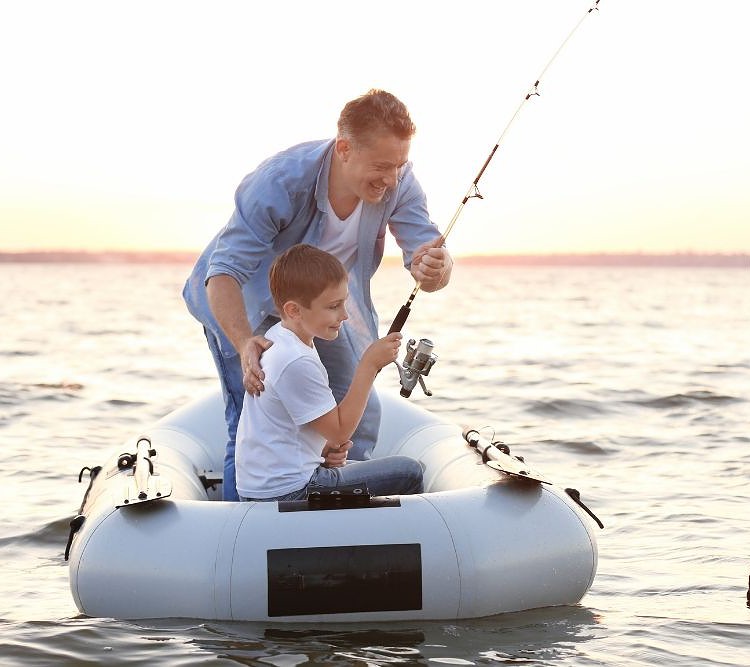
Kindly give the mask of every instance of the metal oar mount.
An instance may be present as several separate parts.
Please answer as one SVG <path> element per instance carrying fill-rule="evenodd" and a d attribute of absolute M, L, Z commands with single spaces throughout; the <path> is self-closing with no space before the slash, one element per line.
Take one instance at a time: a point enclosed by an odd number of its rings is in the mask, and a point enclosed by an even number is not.
<path fill-rule="evenodd" d="M 116 507 L 122 507 L 162 499 L 172 494 L 172 482 L 167 478 L 154 472 L 152 457 L 156 457 L 156 450 L 152 448 L 150 440 L 146 437 L 141 437 L 137 442 L 136 455 L 128 454 L 121 455 L 118 461 L 118 469 L 123 470 L 131 469 L 131 473 L 126 476 L 126 484 L 123 500 Z"/>
<path fill-rule="evenodd" d="M 477 430 L 466 428 L 463 432 L 463 437 L 470 446 L 474 447 L 481 456 L 484 463 L 494 469 L 518 479 L 534 483 L 540 483 L 551 484 L 552 482 L 528 466 L 522 458 L 510 455 L 508 447 L 502 443 L 493 443 L 483 438 Z"/>
<path fill-rule="evenodd" d="M 491 442 L 483 438 L 476 429 L 464 428 L 463 437 L 470 446 L 476 449 L 477 453 L 481 455 L 483 462 L 490 467 L 514 478 L 535 484 L 542 483 L 551 485 L 552 482 L 536 471 L 529 467 L 521 457 L 511 455 L 508 446 L 501 442 Z M 573 488 L 566 488 L 565 493 L 595 521 L 599 528 L 603 529 L 604 525 L 594 513 L 581 499 L 579 491 Z"/>

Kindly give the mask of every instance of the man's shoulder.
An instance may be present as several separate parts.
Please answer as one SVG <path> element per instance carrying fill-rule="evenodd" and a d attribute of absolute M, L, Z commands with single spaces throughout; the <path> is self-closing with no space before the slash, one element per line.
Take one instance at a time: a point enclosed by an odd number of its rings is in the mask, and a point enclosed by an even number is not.
<path fill-rule="evenodd" d="M 333 138 L 321 139 L 313 140 L 296 144 L 276 154 L 282 156 L 286 155 L 293 156 L 307 156 L 313 159 L 319 158 L 326 153 L 326 152 L 333 143 Z"/>
<path fill-rule="evenodd" d="M 333 143 L 331 139 L 304 142 L 292 146 L 273 155 L 259 165 L 258 170 L 266 170 L 288 174 L 303 174 L 310 170 L 314 170 L 316 174 L 323 162 L 328 151 Z"/>
<path fill-rule="evenodd" d="M 333 141 L 328 139 L 307 142 L 295 145 L 271 156 L 259 164 L 255 170 L 245 176 L 238 189 L 238 195 L 255 197 L 261 192 L 287 197 L 294 193 L 298 194 L 314 188 Z"/>

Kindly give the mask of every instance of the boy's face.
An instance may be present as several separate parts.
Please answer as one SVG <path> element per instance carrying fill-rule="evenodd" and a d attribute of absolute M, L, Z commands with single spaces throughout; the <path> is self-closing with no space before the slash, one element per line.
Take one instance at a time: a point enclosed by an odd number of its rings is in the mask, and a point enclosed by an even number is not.
<path fill-rule="evenodd" d="M 312 338 L 316 337 L 326 340 L 334 340 L 338 336 L 340 328 L 344 320 L 348 319 L 348 314 L 345 307 L 345 303 L 348 296 L 348 280 L 343 280 L 339 284 L 328 287 L 310 303 L 309 309 L 300 305 L 299 312 L 299 329 L 297 333 L 307 344 L 312 344 Z"/>

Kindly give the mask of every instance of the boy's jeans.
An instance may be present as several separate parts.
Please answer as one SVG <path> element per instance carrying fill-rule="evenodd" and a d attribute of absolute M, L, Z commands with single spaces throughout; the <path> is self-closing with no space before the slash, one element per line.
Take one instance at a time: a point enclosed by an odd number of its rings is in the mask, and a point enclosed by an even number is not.
<path fill-rule="evenodd" d="M 253 498 L 240 498 L 244 501 L 256 501 L 261 502 L 305 499 L 310 485 L 315 485 L 333 488 L 365 482 L 371 495 L 379 496 L 388 495 L 403 495 L 421 493 L 423 489 L 423 474 L 421 466 L 416 460 L 405 456 L 390 456 L 380 459 L 372 459 L 364 461 L 351 461 L 340 467 L 328 468 L 321 466 L 316 468 L 307 485 L 296 491 L 276 497 L 259 499 Z"/>

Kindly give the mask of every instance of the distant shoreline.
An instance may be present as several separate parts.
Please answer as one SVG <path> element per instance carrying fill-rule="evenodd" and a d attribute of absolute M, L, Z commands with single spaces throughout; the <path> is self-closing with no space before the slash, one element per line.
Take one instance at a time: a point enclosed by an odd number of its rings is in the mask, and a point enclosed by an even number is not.
<path fill-rule="evenodd" d="M 683 267 L 750 268 L 750 253 L 580 253 L 551 253 L 547 254 L 528 254 L 473 256 L 461 256 L 456 259 L 458 264 L 504 266 L 572 266 L 645 267 Z M 197 259 L 199 253 L 192 251 L 52 251 L 0 252 L 0 263 L 48 263 L 133 264 L 146 263 L 161 264 L 168 263 L 191 264 Z M 384 263 L 398 263 L 401 259 L 397 257 L 384 257 Z"/>

